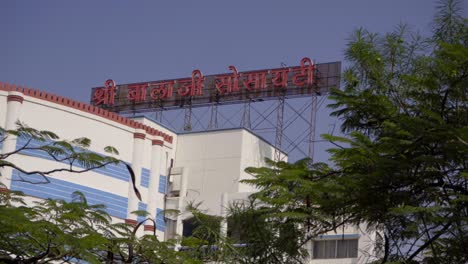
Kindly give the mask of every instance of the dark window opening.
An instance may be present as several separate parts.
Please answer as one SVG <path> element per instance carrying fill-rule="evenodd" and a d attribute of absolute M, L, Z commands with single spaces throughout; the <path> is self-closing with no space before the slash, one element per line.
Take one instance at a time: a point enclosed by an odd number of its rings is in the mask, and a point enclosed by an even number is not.
<path fill-rule="evenodd" d="M 190 218 L 183 221 L 183 237 L 188 237 L 193 236 L 193 233 L 196 228 L 198 225 L 195 220 L 194 218 Z"/>
<path fill-rule="evenodd" d="M 358 239 L 341 239 L 339 240 L 319 240 L 313 242 L 313 258 L 316 259 L 345 258 L 357 258 L 358 252 Z"/>

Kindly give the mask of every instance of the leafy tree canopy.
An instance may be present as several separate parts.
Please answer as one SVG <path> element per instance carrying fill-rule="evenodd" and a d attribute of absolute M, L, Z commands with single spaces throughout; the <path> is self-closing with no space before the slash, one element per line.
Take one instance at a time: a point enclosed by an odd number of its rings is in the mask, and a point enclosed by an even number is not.
<path fill-rule="evenodd" d="M 254 197 L 276 209 L 271 216 L 284 222 L 293 221 L 300 223 L 308 232 L 298 240 L 305 240 L 330 229 L 336 229 L 343 224 L 353 224 L 366 223 L 370 229 L 381 233 L 384 240 L 379 262 L 400 261 L 406 263 L 423 260 L 432 263 L 465 263 L 468 259 L 468 222 L 468 158 L 468 35 L 467 20 L 462 16 L 461 1 L 448 0 L 440 2 L 434 19 L 432 36 L 425 38 L 412 32 L 404 25 L 399 25 L 392 33 L 376 34 L 360 28 L 352 36 L 344 53 L 351 66 L 343 73 L 344 89 L 333 89 L 330 94 L 332 114 L 343 122 L 341 128 L 344 136 L 322 135 L 336 147 L 330 149 L 330 164 L 314 164 L 310 167 L 305 159 L 292 165 L 281 162 L 273 163 L 273 168 L 249 168 L 248 172 L 255 175 L 256 179 L 245 181 L 258 187 L 261 191 Z"/>

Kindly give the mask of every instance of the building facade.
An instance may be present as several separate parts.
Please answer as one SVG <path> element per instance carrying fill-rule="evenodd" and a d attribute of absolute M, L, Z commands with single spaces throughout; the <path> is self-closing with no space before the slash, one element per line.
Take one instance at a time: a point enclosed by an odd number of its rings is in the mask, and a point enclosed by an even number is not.
<path fill-rule="evenodd" d="M 264 166 L 265 158 L 273 159 L 275 148 L 263 139 L 243 128 L 178 134 L 143 116 L 130 119 L 90 105 L 40 91 L 0 83 L 0 126 L 6 129 L 15 129 L 17 120 L 37 130 L 47 130 L 57 133 L 62 139 L 89 138 L 92 142 L 90 151 L 105 155 L 104 148 L 108 146 L 115 147 L 119 152 L 117 158 L 124 162 L 117 165 L 111 165 L 80 174 L 65 172 L 52 175 L 48 184 L 31 184 L 19 179 L 40 180 L 39 175 L 25 175 L 18 171 L 3 167 L 0 180 L 6 188 L 24 192 L 30 200 L 50 198 L 71 200 L 73 191 L 82 191 L 90 204 L 104 204 L 113 221 L 134 224 L 143 220 L 130 212 L 144 210 L 155 219 L 155 226 L 147 220 L 139 234 L 156 232 L 157 238 L 164 239 L 183 234 L 183 221 L 191 216 L 184 210 L 188 202 L 201 203 L 200 208 L 210 214 L 222 216 L 226 213 L 224 209 L 230 202 L 247 198 L 256 189 L 239 181 L 253 177 L 244 171 L 249 166 Z M 368 234 L 364 231 L 365 227 L 347 227 L 340 233 L 321 236 L 307 246 L 313 258 L 311 263 L 363 263 L 368 261 L 375 251 L 372 245 L 376 234 Z M 8 159 L 21 168 L 43 170 L 60 167 L 65 165 L 36 150 L 28 150 L 12 156 Z M 28 142 L 10 135 L 0 146 L 2 153 L 13 152 Z M 141 201 L 136 197 L 125 163 L 132 167 L 136 177 L 136 184 L 141 194 Z M 164 216 L 165 209 L 175 209 L 182 212 L 176 216 Z"/>

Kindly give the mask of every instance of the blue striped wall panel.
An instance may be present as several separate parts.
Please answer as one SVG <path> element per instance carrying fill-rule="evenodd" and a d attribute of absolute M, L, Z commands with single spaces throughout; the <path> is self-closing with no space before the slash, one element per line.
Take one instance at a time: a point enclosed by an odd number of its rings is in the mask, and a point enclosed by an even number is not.
<path fill-rule="evenodd" d="M 4 152 L 3 151 L 3 142 L 6 140 L 11 140 L 11 136 L 10 139 L 5 132 L 4 134 L 0 134 L 0 153 Z"/>
<path fill-rule="evenodd" d="M 83 264 L 88 264 L 90 263 L 83 260 L 75 258 L 70 258 L 72 259 L 68 259 L 68 260 L 70 263 Z"/>
<path fill-rule="evenodd" d="M 158 192 L 164 194 L 166 193 L 167 180 L 167 176 L 161 175 L 160 174 L 159 183 Z"/>
<path fill-rule="evenodd" d="M 145 211 L 146 211 L 147 207 L 147 204 L 142 202 L 139 202 L 138 205 L 138 210 Z M 143 220 L 147 218 L 148 217 L 142 216 L 138 216 L 137 219 L 138 223 L 142 222 Z"/>
<path fill-rule="evenodd" d="M 25 175 L 14 169 L 12 178 L 11 189 L 13 190 L 20 191 L 28 195 L 45 199 L 49 198 L 54 199 L 61 199 L 70 202 L 72 199 L 72 193 L 75 191 L 79 191 L 84 194 L 89 204 L 93 205 L 98 204 L 104 204 L 106 207 L 106 212 L 112 216 L 123 219 L 126 218 L 128 203 L 128 198 L 121 196 L 112 193 L 81 185 L 49 177 L 50 183 L 46 184 L 35 184 L 18 181 L 22 178 L 32 182 L 43 182 L 44 180 L 39 174 L 29 175 Z"/>
<path fill-rule="evenodd" d="M 360 234 L 338 234 L 334 235 L 321 235 L 317 236 L 317 239 L 352 239 L 359 238 L 360 236 Z"/>
<path fill-rule="evenodd" d="M 161 231 L 165 232 L 166 225 L 165 220 L 164 213 L 162 209 L 158 208 L 157 207 L 156 214 L 156 229 Z"/>
<path fill-rule="evenodd" d="M 141 184 L 139 184 L 143 187 L 144 187 L 148 188 L 149 186 L 150 174 L 150 170 L 145 168 L 142 168 L 141 173 Z"/>
<path fill-rule="evenodd" d="M 124 181 L 129 181 L 130 175 L 124 163 L 120 163 L 118 164 L 110 164 L 102 168 L 93 169 L 93 171 L 100 174 L 118 179 Z M 54 159 L 50 155 L 43 151 L 37 150 L 24 150 L 20 152 L 22 154 L 54 161 Z M 27 143 L 27 139 L 22 138 L 18 138 L 16 147 L 17 149 L 23 146 Z M 44 142 L 32 141 L 27 145 L 30 147 L 38 147 L 48 143 Z M 77 167 L 84 168 L 78 164 L 73 164 Z M 68 162 L 63 162 L 66 163 Z"/>

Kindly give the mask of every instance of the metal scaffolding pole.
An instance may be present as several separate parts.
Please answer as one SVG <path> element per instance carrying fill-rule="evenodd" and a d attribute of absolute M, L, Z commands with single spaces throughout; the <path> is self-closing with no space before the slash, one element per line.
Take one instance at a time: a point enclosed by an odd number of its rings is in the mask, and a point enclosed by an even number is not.
<path fill-rule="evenodd" d="M 162 123 L 163 118 L 163 114 L 164 108 L 162 106 L 161 100 L 158 100 L 157 105 L 157 107 L 155 109 L 155 120 L 161 123 Z"/>
<path fill-rule="evenodd" d="M 192 131 L 192 124 L 191 120 L 192 116 L 192 104 L 190 99 L 188 106 L 185 107 L 184 123 L 183 130 L 186 131 Z"/>
<path fill-rule="evenodd" d="M 317 79 L 320 79 L 321 73 L 315 67 L 315 73 L 313 73 L 317 76 L 314 82 L 314 88 L 315 92 L 312 96 L 311 114 L 310 118 L 309 127 L 309 148 L 308 155 L 310 159 L 310 164 L 314 164 L 314 153 L 315 139 L 316 121 L 316 117 L 318 109 L 318 98 L 321 94 L 319 89 L 318 88 L 317 83 Z"/>
<path fill-rule="evenodd" d="M 311 114 L 309 125 L 309 143 L 308 156 L 311 160 L 311 163 L 315 162 L 314 161 L 314 149 L 315 137 L 316 121 L 316 117 L 318 106 L 317 95 L 313 95 L 312 97 Z"/>
<path fill-rule="evenodd" d="M 283 124 L 284 110 L 285 94 L 282 90 L 281 93 L 278 98 L 277 115 L 276 133 L 275 142 L 275 149 L 274 160 L 276 161 L 280 161 L 282 157 L 281 156 L 281 149 L 283 134 Z"/>
<path fill-rule="evenodd" d="M 211 106 L 211 110 L 210 121 L 208 127 L 208 129 L 217 129 L 218 127 L 218 104 L 216 103 Z"/>
<path fill-rule="evenodd" d="M 163 109 L 158 109 L 155 113 L 155 120 L 161 123 L 162 123 L 162 121 Z"/>
<path fill-rule="evenodd" d="M 251 129 L 250 109 L 251 107 L 251 100 L 248 100 L 248 101 L 244 103 L 243 110 L 243 116 L 241 122 L 241 127 L 245 127 L 246 128 Z"/>

